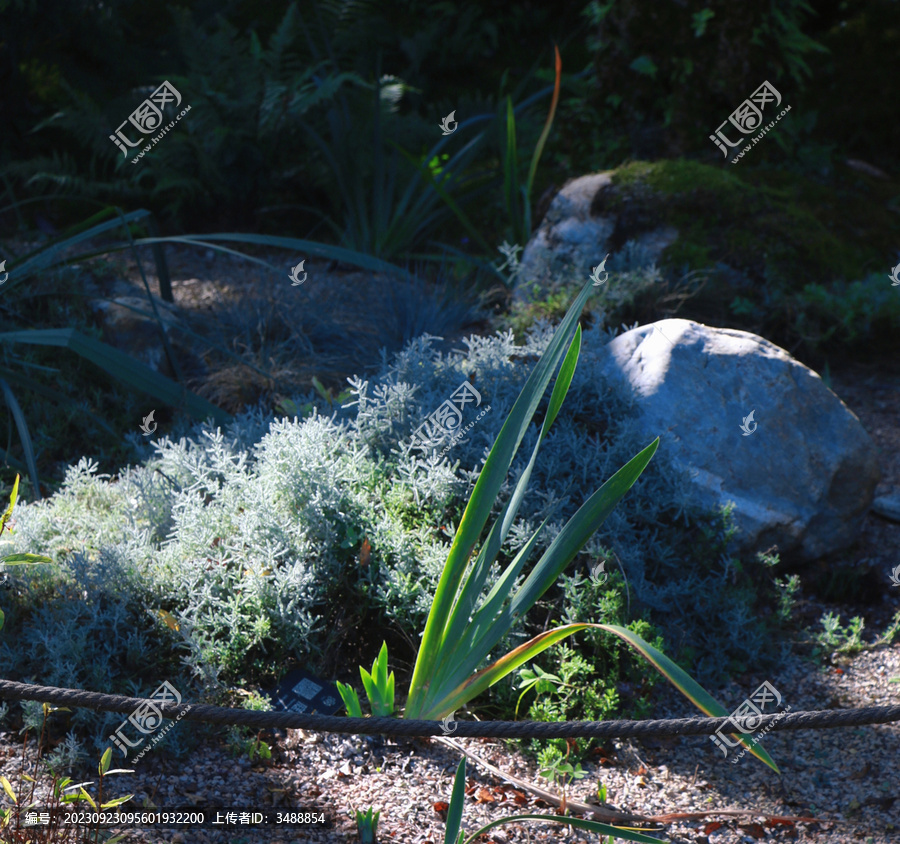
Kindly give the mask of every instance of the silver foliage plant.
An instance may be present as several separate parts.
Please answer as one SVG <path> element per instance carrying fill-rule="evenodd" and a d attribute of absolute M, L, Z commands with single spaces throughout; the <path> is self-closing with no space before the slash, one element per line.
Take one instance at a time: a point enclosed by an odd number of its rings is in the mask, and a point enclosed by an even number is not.
<path fill-rule="evenodd" d="M 354 566 L 351 574 L 382 618 L 415 635 L 427 615 L 455 526 L 453 515 L 467 500 L 483 462 L 529 373 L 554 333 L 551 324 L 538 322 L 518 347 L 511 332 L 463 340 L 465 348 L 443 355 L 433 349 L 435 337 L 419 336 L 370 378 L 350 377 L 353 399 L 330 414 L 314 392 L 297 400 L 318 406 L 308 418 L 276 418 L 257 408 L 240 415 L 225 431 L 204 423 L 176 439 L 162 438 L 151 445 L 144 464 L 122 470 L 116 478 L 101 475 L 88 457 L 69 467 L 62 490 L 49 500 L 19 505 L 13 551 L 38 551 L 60 563 L 23 575 L 20 629 L 0 640 L 0 676 L 37 676 L 44 684 L 112 690 L 116 680 L 154 662 L 154 642 L 166 640 L 181 654 L 186 677 L 191 673 L 208 691 L 237 680 L 247 666 L 241 662 L 249 649 L 290 654 L 314 665 L 328 650 L 327 614 L 337 596 L 335 584 L 348 579 L 348 555 L 358 554 L 363 537 L 370 543 L 372 564 Z M 514 554 L 544 517 L 556 511 L 537 552 L 548 546 L 580 503 L 578 489 L 609 477 L 645 444 L 631 421 L 629 408 L 602 387 L 592 353 L 612 336 L 598 325 L 584 332 L 583 355 L 561 414 L 544 447 L 527 497 L 503 550 Z M 697 589 L 725 589 L 725 573 L 687 573 L 658 534 L 660 513 L 686 513 L 685 481 L 666 467 L 662 449 L 656 462 L 589 541 L 588 557 L 615 551 L 627 575 L 633 611 L 642 605 L 664 613 L 690 602 Z M 411 433 L 470 375 L 490 410 L 444 457 L 411 448 Z M 523 456 L 514 463 L 496 506 L 504 504 L 526 462 Z M 533 425 L 519 452 L 530 455 L 538 429 Z M 464 411 L 464 425 L 478 414 L 469 404 Z M 681 627 L 703 622 L 674 618 Z M 87 726 L 96 715 L 78 716 Z"/>

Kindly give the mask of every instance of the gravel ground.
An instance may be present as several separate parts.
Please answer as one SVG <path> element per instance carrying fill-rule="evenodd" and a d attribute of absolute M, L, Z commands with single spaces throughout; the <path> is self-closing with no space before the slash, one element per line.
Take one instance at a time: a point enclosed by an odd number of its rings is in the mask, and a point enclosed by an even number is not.
<path fill-rule="evenodd" d="M 607 802 L 619 810 L 650 816 L 724 809 L 753 812 L 746 817 L 710 816 L 701 820 L 684 820 L 665 824 L 668 840 L 700 844 L 736 844 L 740 842 L 895 842 L 900 830 L 900 808 L 895 771 L 900 754 L 900 724 L 858 728 L 770 732 L 763 742 L 783 773 L 780 777 L 748 755 L 732 766 L 704 736 L 655 741 L 611 741 L 584 764 L 589 775 L 570 790 L 571 799 L 586 800 L 601 782 L 607 787 Z M 158 751 L 141 760 L 135 773 L 117 776 L 115 794 L 134 792 L 136 809 L 149 797 L 158 808 L 223 805 L 252 809 L 314 807 L 329 813 L 335 826 L 327 830 L 251 830 L 240 832 L 199 829 L 125 831 L 125 841 L 139 844 L 237 844 L 256 842 L 343 844 L 357 841 L 352 811 L 372 806 L 381 811 L 378 840 L 410 844 L 442 844 L 444 831 L 441 801 L 448 802 L 459 754 L 437 741 L 416 739 L 395 741 L 290 730 L 276 747 L 272 761 L 258 766 L 229 755 L 224 742 L 207 741 L 182 764 Z M 894 704 L 900 702 L 900 663 L 900 644 L 859 654 L 842 667 L 820 667 L 794 657 L 776 676 L 749 678 L 746 686 L 717 690 L 720 701 L 738 704 L 765 679 L 777 688 L 792 711 Z M 463 825 L 470 833 L 487 822 L 509 815 L 553 812 L 550 806 L 469 762 Z M 530 761 L 504 743 L 488 739 L 458 739 L 460 744 L 502 770 L 546 788 Z M 504 842 L 599 841 L 554 824 L 516 823 L 493 829 L 482 841 Z M 21 769 L 21 747 L 9 733 L 0 733 L 1 772 L 15 784 Z M 660 686 L 656 717 L 684 717 L 698 714 L 674 690 Z M 770 817 L 820 817 L 819 823 L 774 823 Z"/>

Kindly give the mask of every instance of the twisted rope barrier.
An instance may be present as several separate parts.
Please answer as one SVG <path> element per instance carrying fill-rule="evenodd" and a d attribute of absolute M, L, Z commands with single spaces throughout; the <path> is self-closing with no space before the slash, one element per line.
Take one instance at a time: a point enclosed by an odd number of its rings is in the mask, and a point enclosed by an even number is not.
<path fill-rule="evenodd" d="M 387 718 L 355 718 L 284 712 L 262 712 L 198 704 L 174 704 L 145 699 L 80 690 L 40 686 L 0 679 L 0 699 L 33 700 L 104 711 L 130 713 L 142 705 L 152 705 L 169 721 L 178 718 L 227 725 L 240 725 L 259 729 L 274 728 L 363 735 L 424 736 L 452 735 L 457 737 L 524 738 L 550 739 L 555 738 L 664 737 L 710 734 L 725 727 L 730 717 L 653 720 L 618 720 L 601 722 L 451 721 L 446 726 L 440 721 Z M 785 712 L 759 716 L 759 725 L 753 730 L 802 730 L 882 724 L 900 721 L 900 705 L 841 710 Z"/>

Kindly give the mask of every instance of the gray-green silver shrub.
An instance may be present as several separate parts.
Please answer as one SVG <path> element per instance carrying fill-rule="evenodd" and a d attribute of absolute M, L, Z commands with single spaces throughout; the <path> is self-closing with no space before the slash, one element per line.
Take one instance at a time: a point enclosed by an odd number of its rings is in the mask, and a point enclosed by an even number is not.
<path fill-rule="evenodd" d="M 341 610 L 347 630 L 365 614 L 367 641 L 380 643 L 382 629 L 400 629 L 414 639 L 427 615 L 455 525 L 487 453 L 531 369 L 552 335 L 552 325 L 537 323 L 522 346 L 516 346 L 511 332 L 467 339 L 456 353 L 441 356 L 427 335 L 416 339 L 371 377 L 349 379 L 354 398 L 327 418 L 317 410 L 306 419 L 273 418 L 258 407 L 241 415 L 225 430 L 206 424 L 142 447 L 147 459 L 112 478 L 99 475 L 87 456 L 69 468 L 62 490 L 48 501 L 18 505 L 14 550 L 50 554 L 60 565 L 26 572 L 20 595 L 11 593 L 6 635 L 0 641 L 0 676 L 54 685 L 146 695 L 165 677 L 179 687 L 195 680 L 194 700 L 244 682 L 273 682 L 285 660 L 294 659 L 329 678 L 352 680 L 354 664 L 335 672 L 335 611 Z M 767 633 L 754 619 L 756 563 L 732 586 L 733 562 L 723 553 L 729 518 L 690 512 L 684 478 L 672 471 L 662 446 L 656 459 L 574 562 L 571 573 L 586 573 L 589 560 L 616 554 L 627 579 L 629 618 L 603 619 L 571 589 L 560 588 L 554 596 L 557 618 L 625 623 L 637 617 L 649 618 L 665 634 L 668 648 L 692 647 L 694 676 L 710 678 L 723 668 L 746 665 L 761 657 Z M 537 549 L 542 552 L 581 503 L 576 490 L 605 480 L 644 445 L 625 407 L 600 382 L 592 353 L 612 336 L 597 326 L 584 332 L 583 354 L 562 413 L 546 442 L 528 494 L 504 551 L 513 554 L 547 514 L 558 508 Z M 443 459 L 410 448 L 410 433 L 469 376 L 491 410 Z M 90 730 L 99 746 L 119 720 L 76 709 L 71 723 Z M 518 457 L 496 506 L 504 504 L 524 464 Z M 372 546 L 368 565 L 358 563 L 362 536 Z M 526 435 L 519 454 L 531 454 L 537 426 Z M 315 392 L 295 400 L 328 409 Z M 174 744 L 189 741 L 171 730 Z"/>

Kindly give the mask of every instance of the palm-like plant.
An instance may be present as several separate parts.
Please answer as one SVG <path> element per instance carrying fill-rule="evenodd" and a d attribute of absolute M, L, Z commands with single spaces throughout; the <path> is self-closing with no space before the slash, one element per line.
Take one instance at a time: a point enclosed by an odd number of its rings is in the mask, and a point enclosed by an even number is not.
<path fill-rule="evenodd" d="M 590 279 L 563 319 L 522 390 L 486 460 L 457 529 L 430 610 L 409 689 L 404 717 L 415 719 L 441 719 L 454 712 L 533 657 L 575 633 L 593 627 L 615 634 L 637 651 L 707 715 L 723 717 L 730 713 L 677 665 L 630 630 L 616 625 L 583 623 L 569 624 L 542 633 L 485 667 L 478 669 L 508 632 L 550 588 L 640 476 L 659 446 L 659 437 L 642 450 L 587 499 L 543 553 L 521 585 L 516 585 L 548 520 L 549 515 L 520 550 L 485 597 L 481 598 L 489 573 L 514 522 L 532 474 L 539 450 L 560 410 L 572 380 L 580 351 L 581 331 L 578 320 L 593 286 Z M 522 439 L 558 366 L 559 370 L 530 460 L 472 563 L 471 559 Z M 759 746 L 754 747 L 741 735 L 741 742 L 777 772 L 777 766 Z"/>

